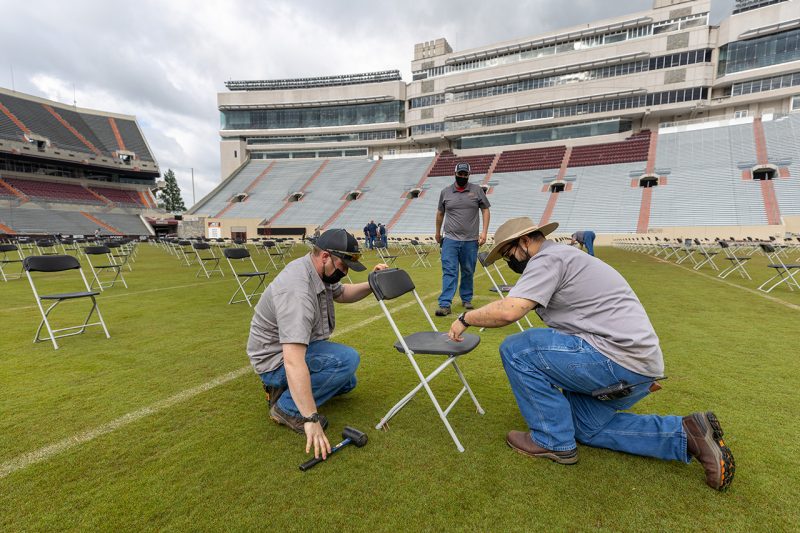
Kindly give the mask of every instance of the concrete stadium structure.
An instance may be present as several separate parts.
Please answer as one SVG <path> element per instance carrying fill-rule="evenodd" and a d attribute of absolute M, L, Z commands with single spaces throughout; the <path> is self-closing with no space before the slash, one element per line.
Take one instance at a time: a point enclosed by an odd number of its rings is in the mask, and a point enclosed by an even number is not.
<path fill-rule="evenodd" d="M 797 186 L 798 117 L 791 112 L 800 110 L 800 1 L 744 0 L 717 27 L 709 23 L 710 0 L 655 0 L 652 10 L 468 50 L 454 51 L 444 38 L 415 45 L 410 84 L 403 81 L 397 71 L 313 78 L 227 82 L 228 91 L 219 93 L 222 183 L 190 211 L 206 218 L 226 236 L 269 234 L 282 226 L 346 224 L 355 231 L 369 218 L 381 218 L 396 233 L 432 233 L 435 195 L 457 159 L 472 161 L 475 176 L 492 194 L 528 202 L 513 210 L 494 202 L 508 217 L 522 214 L 561 221 L 565 229 L 594 228 L 604 233 L 651 232 L 672 228 L 730 227 L 753 235 L 800 229 L 794 202 Z M 712 150 L 715 158 L 687 150 L 691 146 Z M 710 210 L 696 205 L 705 201 L 726 204 Z"/>

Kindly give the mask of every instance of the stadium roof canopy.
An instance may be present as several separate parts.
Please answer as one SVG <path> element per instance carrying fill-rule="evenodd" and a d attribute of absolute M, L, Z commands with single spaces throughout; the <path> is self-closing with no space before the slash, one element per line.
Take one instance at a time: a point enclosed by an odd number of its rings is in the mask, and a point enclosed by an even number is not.
<path fill-rule="evenodd" d="M 376 83 L 402 80 L 399 70 L 388 70 L 375 72 L 315 77 L 271 80 L 233 80 L 225 82 L 225 86 L 232 91 L 241 91 L 303 89 L 336 86 Z"/>

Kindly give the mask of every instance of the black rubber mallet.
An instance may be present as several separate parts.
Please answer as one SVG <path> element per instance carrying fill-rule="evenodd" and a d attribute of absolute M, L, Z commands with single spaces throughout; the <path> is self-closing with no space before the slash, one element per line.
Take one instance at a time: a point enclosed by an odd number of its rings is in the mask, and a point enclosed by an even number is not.
<path fill-rule="evenodd" d="M 350 444 L 354 444 L 355 446 L 360 448 L 366 445 L 368 440 L 367 434 L 364 433 L 352 427 L 346 426 L 342 433 L 343 441 L 333 447 L 328 455 L 329 457 L 338 451 Z M 324 460 L 321 458 L 313 458 L 302 464 L 298 467 L 301 471 L 305 472 Z"/>

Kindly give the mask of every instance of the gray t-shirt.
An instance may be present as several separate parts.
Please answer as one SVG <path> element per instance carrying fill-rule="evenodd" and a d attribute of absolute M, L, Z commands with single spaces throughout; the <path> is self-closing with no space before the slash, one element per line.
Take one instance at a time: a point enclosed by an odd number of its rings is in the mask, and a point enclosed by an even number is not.
<path fill-rule="evenodd" d="M 342 294 L 343 288 L 339 283 L 328 285 L 323 283 L 312 262 L 310 254 L 289 263 L 267 287 L 256 306 L 250 329 L 247 352 L 256 373 L 270 372 L 283 365 L 282 344 L 293 343 L 308 345 L 312 341 L 329 339 L 335 326 L 334 304 L 332 300 Z"/>
<path fill-rule="evenodd" d="M 663 357 L 657 336 L 642 305 L 625 279 L 613 268 L 597 258 L 588 255 L 571 246 L 545 241 L 536 255 L 531 258 L 519 280 L 509 293 L 510 297 L 523 298 L 537 303 L 536 312 L 547 326 L 560 332 L 582 338 L 611 360 L 631 371 L 650 377 L 662 376 L 664 371 Z"/>
<path fill-rule="evenodd" d="M 445 213 L 443 233 L 446 238 L 461 241 L 469 241 L 478 240 L 479 234 L 479 209 L 489 209 L 490 204 L 482 188 L 477 184 L 469 182 L 464 191 L 460 192 L 455 190 L 455 184 L 446 187 L 441 191 L 438 204 L 438 211 Z"/>
<path fill-rule="evenodd" d="M 583 231 L 579 231 L 572 234 L 572 238 L 576 241 L 581 244 L 584 244 L 584 236 L 585 232 Z"/>

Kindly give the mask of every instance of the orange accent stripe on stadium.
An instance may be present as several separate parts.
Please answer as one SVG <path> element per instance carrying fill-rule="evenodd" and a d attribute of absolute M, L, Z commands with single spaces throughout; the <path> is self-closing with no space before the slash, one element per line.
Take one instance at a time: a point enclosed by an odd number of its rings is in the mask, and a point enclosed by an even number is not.
<path fill-rule="evenodd" d="M 23 193 L 15 188 L 11 185 L 6 182 L 0 177 L 0 185 L 19 198 L 23 203 L 29 201 L 28 196 Z"/>
<path fill-rule="evenodd" d="M 0 223 L 0 232 L 2 232 L 11 235 L 15 235 L 16 233 L 14 230 L 9 227 L 5 225 Z"/>
<path fill-rule="evenodd" d="M 92 215 L 83 211 L 79 213 L 99 226 L 104 228 L 111 232 L 119 235 L 123 235 L 123 232 L 106 223 Z"/>
<path fill-rule="evenodd" d="M 99 200 L 104 203 L 108 206 L 113 206 L 114 202 L 91 189 L 90 187 L 86 186 L 83 187 L 92 195 Z"/>
<path fill-rule="evenodd" d="M 144 206 L 149 208 L 153 208 L 154 206 L 151 202 L 146 192 L 144 191 L 138 191 L 139 196 Z"/>
<path fill-rule="evenodd" d="M 44 108 L 87 147 L 91 151 L 98 156 L 102 155 L 100 151 L 87 139 L 70 124 L 57 112 L 50 106 L 46 104 L 41 104 Z"/>
<path fill-rule="evenodd" d="M 305 192 L 306 190 L 322 172 L 329 162 L 327 158 L 315 172 L 303 185 L 299 191 L 292 191 L 295 192 Z M 267 221 L 267 225 L 271 225 L 290 207 L 292 203 L 287 200 L 279 211 L 274 215 Z"/>
<path fill-rule="evenodd" d="M 118 145 L 119 150 L 123 150 L 123 151 L 127 150 L 123 140 L 120 134 L 114 118 L 108 116 L 108 120 L 115 138 Z"/>
<path fill-rule="evenodd" d="M 647 163 L 645 172 L 647 175 L 651 175 L 655 172 L 656 156 L 656 152 L 658 136 L 658 132 L 657 130 L 650 133 L 650 141 L 648 150 Z"/>
<path fill-rule="evenodd" d="M 32 132 L 25 125 L 22 121 L 17 118 L 14 114 L 1 103 L 0 104 L 0 110 L 18 127 L 26 134 Z"/>
<path fill-rule="evenodd" d="M 387 225 L 387 231 L 391 230 L 409 206 L 412 199 L 407 198 L 403 204 L 398 210 Z M 427 179 L 428 175 L 435 165 L 441 155 L 437 153 L 428 168 L 426 169 L 421 178 L 416 185 L 415 188 L 421 188 L 424 183 Z"/>
<path fill-rule="evenodd" d="M 767 217 L 768 224 L 773 225 L 777 225 L 781 224 L 781 216 L 778 202 L 775 193 L 773 182 L 772 180 L 762 180 L 760 183 L 762 196 Z"/>
<path fill-rule="evenodd" d="M 558 195 L 562 193 L 551 192 L 550 197 L 540 220 L 539 226 L 547 224 L 551 217 L 558 199 Z M 562 182 L 566 174 L 567 169 L 572 150 L 570 145 L 565 152 L 561 164 L 556 180 Z"/>
<path fill-rule="evenodd" d="M 651 211 L 651 207 L 653 188 L 648 187 L 642 189 L 642 196 L 638 221 L 637 226 L 637 233 L 647 233 L 649 226 L 649 220 Z"/>
<path fill-rule="evenodd" d="M 757 159 L 759 165 L 765 165 L 768 163 L 768 159 L 766 141 L 761 117 L 756 117 L 753 122 L 753 126 Z"/>
<path fill-rule="evenodd" d="M 343 202 L 340 206 L 322 226 L 321 229 L 323 231 L 327 229 L 341 214 L 349 204 L 350 200 L 346 200 L 349 193 L 346 193 Z M 373 165 L 365 176 L 357 186 L 355 190 L 361 190 L 372 176 L 380 165 L 383 159 L 378 159 Z"/>
<path fill-rule="evenodd" d="M 263 178 L 273 167 L 276 163 L 274 160 L 270 165 L 261 172 L 251 183 L 243 192 L 248 194 Z M 214 218 L 219 218 L 223 216 L 226 212 L 232 208 L 236 203 L 229 201 L 227 205 L 219 212 L 218 212 Z"/>
<path fill-rule="evenodd" d="M 497 153 L 489 167 L 485 176 L 481 183 L 482 186 L 488 183 L 500 159 L 501 153 Z"/>

